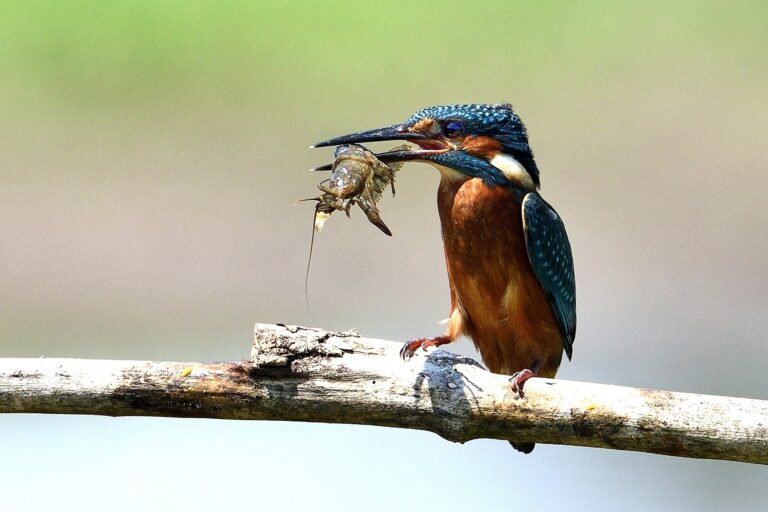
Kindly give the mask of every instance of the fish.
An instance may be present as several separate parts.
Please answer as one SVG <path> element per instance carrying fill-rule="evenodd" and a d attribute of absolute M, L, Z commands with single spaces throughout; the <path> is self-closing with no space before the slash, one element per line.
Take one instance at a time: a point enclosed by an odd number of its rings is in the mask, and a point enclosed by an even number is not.
<path fill-rule="evenodd" d="M 359 144 L 339 145 L 334 152 L 334 162 L 329 166 L 323 166 L 313 170 L 332 170 L 331 176 L 319 184 L 318 189 L 323 193 L 318 197 L 305 199 L 301 201 L 316 201 L 309 257 L 305 279 L 305 295 L 307 291 L 308 278 L 316 232 L 321 232 L 326 221 L 334 211 L 344 211 L 349 218 L 351 206 L 357 205 L 364 213 L 369 221 L 387 235 L 393 235 L 381 218 L 377 205 L 387 187 L 391 186 L 393 198 L 395 194 L 395 174 L 402 167 L 402 162 L 387 164 L 379 160 L 373 152 Z M 401 151 L 408 149 L 407 145 L 396 146 L 392 151 Z"/>
<path fill-rule="evenodd" d="M 335 159 L 331 167 L 332 175 L 317 186 L 323 194 L 317 198 L 314 227 L 317 232 L 321 231 L 325 222 L 334 211 L 345 211 L 348 217 L 350 209 L 355 203 L 362 209 L 368 220 L 388 236 L 393 235 L 381 218 L 377 205 L 386 187 L 391 186 L 393 195 L 395 195 L 394 178 L 402 163 L 385 164 L 378 159 L 375 154 L 363 146 L 355 144 L 337 146 L 334 154 Z M 395 148 L 391 151 L 404 150 L 409 146 L 403 145 Z"/>

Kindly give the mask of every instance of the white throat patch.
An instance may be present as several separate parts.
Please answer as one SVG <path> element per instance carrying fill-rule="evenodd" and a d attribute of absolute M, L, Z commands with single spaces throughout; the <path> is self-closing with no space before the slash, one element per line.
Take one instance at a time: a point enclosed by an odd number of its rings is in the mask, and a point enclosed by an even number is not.
<path fill-rule="evenodd" d="M 423 162 L 430 164 L 436 168 L 440 173 L 442 180 L 448 182 L 456 180 L 466 181 L 470 177 L 460 172 L 445 166 L 426 160 Z"/>
<path fill-rule="evenodd" d="M 499 153 L 491 159 L 490 164 L 502 171 L 505 176 L 510 180 L 521 184 L 526 189 L 530 191 L 535 191 L 536 186 L 531 176 L 528 172 L 515 158 L 508 154 L 504 153 Z"/>

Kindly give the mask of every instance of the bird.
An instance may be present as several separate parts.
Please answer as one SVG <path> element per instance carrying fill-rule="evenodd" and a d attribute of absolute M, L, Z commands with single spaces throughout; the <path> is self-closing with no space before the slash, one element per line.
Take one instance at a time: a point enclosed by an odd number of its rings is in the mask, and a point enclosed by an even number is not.
<path fill-rule="evenodd" d="M 400 356 L 407 361 L 417 350 L 449 344 L 464 334 L 471 339 L 490 372 L 511 376 L 511 388 L 522 397 L 524 384 L 531 376 L 554 378 L 564 353 L 571 361 L 576 328 L 575 274 L 571 247 L 561 216 L 540 194 L 540 173 L 530 146 L 526 127 L 510 103 L 431 106 L 418 111 L 402 123 L 325 140 L 312 147 L 394 140 L 404 140 L 417 146 L 376 154 L 385 163 L 412 161 L 429 163 L 440 172 L 437 200 L 450 292 L 450 312 L 443 335 L 412 340 L 404 343 Z M 519 451 L 530 454 L 535 443 L 509 441 Z"/>

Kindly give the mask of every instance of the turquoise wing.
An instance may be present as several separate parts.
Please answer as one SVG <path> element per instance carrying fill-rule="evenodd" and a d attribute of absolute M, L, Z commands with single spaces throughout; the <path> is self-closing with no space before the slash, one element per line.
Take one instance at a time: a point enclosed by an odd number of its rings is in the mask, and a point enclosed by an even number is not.
<path fill-rule="evenodd" d="M 538 193 L 532 192 L 525 196 L 522 203 L 524 231 L 528 256 L 536 276 L 541 284 L 552 307 L 562 332 L 564 350 L 570 360 L 572 356 L 572 349 L 576 328 L 576 305 L 574 268 L 571 248 L 563 222 L 557 213 Z"/>

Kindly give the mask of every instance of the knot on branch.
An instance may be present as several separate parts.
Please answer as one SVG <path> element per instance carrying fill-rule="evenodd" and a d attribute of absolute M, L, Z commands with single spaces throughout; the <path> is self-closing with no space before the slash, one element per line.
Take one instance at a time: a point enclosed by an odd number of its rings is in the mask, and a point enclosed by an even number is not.
<path fill-rule="evenodd" d="M 255 324 L 254 343 L 251 357 L 253 362 L 260 366 L 280 367 L 290 365 L 294 360 L 320 356 L 327 357 L 341 357 L 346 352 L 352 352 L 353 348 L 348 338 L 356 338 L 360 336 L 354 331 L 335 333 L 313 328 L 282 324 L 273 325 L 269 324 Z"/>

